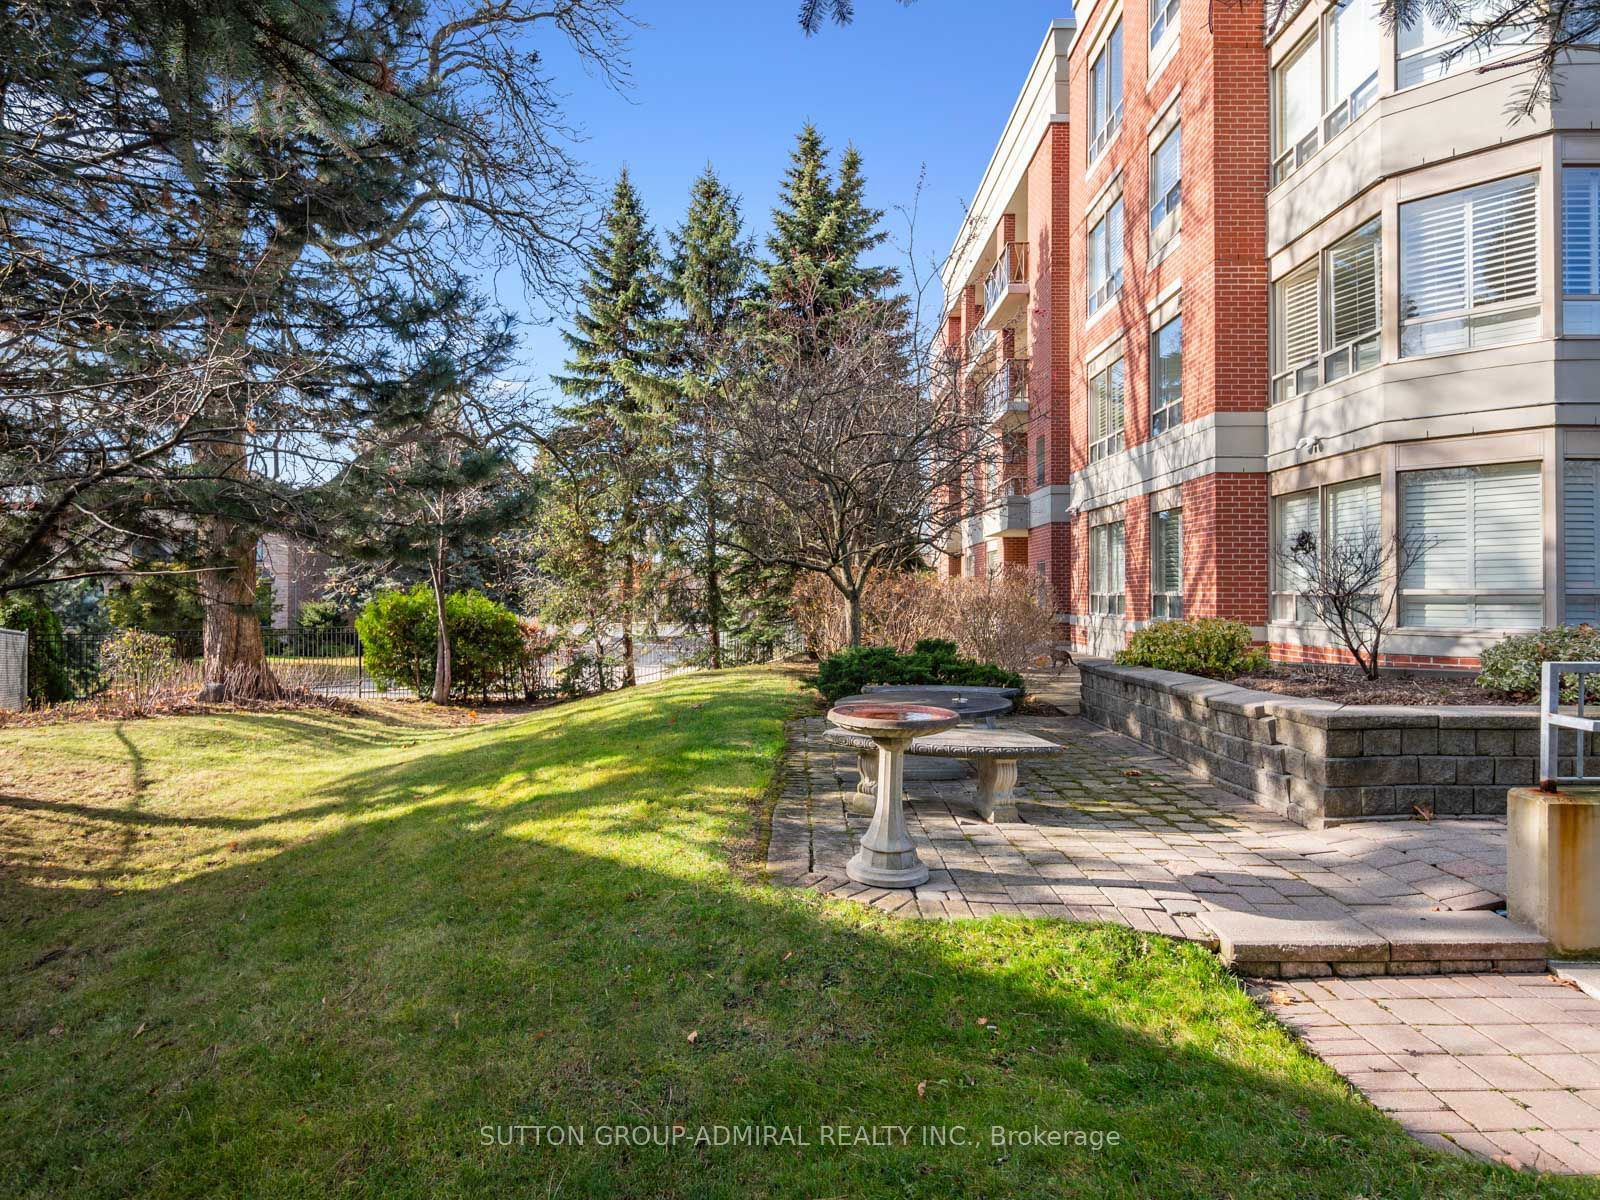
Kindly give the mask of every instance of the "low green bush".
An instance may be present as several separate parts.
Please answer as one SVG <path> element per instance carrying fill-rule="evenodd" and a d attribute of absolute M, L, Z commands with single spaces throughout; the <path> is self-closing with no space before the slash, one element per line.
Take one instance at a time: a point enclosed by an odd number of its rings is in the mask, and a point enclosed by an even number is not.
<path fill-rule="evenodd" d="M 365 670 L 382 686 L 404 685 L 421 698 L 432 693 L 437 635 L 434 593 L 430 586 L 421 583 L 409 591 L 378 592 L 357 617 L 356 628 L 361 640 Z M 516 672 L 525 649 L 522 630 L 514 613 L 475 590 L 448 594 L 445 601 L 445 619 L 451 645 L 451 695 L 457 698 L 486 697 L 509 674 Z"/>
<path fill-rule="evenodd" d="M 65 644 L 60 620 L 51 609 L 30 599 L 15 595 L 0 604 L 0 627 L 29 633 L 27 661 L 27 693 L 30 706 L 37 707 L 62 702 L 70 698 L 71 690 Z"/>
<path fill-rule="evenodd" d="M 303 604 L 298 612 L 296 623 L 299 629 L 309 632 L 315 632 L 341 628 L 346 624 L 343 613 L 337 604 L 326 601 L 311 601 Z"/>
<path fill-rule="evenodd" d="M 1225 679 L 1266 669 L 1268 662 L 1266 651 L 1252 646 L 1250 628 L 1239 622 L 1216 618 L 1202 619 L 1161 621 L 1134 632 L 1128 648 L 1115 654 L 1117 664 L 1166 670 L 1219 679 Z"/>
<path fill-rule="evenodd" d="M 864 646 L 843 650 L 822 661 L 813 684 L 830 703 L 844 696 L 858 693 L 868 684 L 988 686 L 1022 688 L 1023 681 L 1020 675 L 991 663 L 982 663 L 959 656 L 956 643 L 941 639 L 925 639 L 915 643 L 911 654 L 901 654 L 887 646 Z"/>
<path fill-rule="evenodd" d="M 1540 686 L 1541 664 L 1551 661 L 1600 661 L 1600 630 L 1587 625 L 1553 627 L 1507 636 L 1481 654 L 1481 672 L 1475 681 L 1483 688 L 1505 695 L 1508 699 L 1529 700 L 1537 698 Z M 1569 676 L 1563 680 L 1562 699 L 1567 702 L 1576 702 L 1576 678 Z"/>

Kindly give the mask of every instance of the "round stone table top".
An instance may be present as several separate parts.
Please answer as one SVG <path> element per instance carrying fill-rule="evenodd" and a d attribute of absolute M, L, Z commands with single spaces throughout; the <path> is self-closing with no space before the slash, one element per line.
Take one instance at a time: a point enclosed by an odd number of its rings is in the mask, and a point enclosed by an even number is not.
<path fill-rule="evenodd" d="M 832 707 L 827 715 L 829 721 L 836 726 L 872 737 L 907 734 L 913 737 L 939 733 L 955 726 L 959 718 L 957 713 L 947 708 L 873 696 L 850 701 L 840 701 Z"/>
<path fill-rule="evenodd" d="M 840 705 L 873 702 L 889 702 L 931 705 L 952 710 L 964 720 L 987 720 L 1009 713 L 1013 706 L 1011 699 L 989 690 L 967 689 L 941 685 L 909 686 L 884 686 L 867 693 L 846 697 L 836 702 Z"/>

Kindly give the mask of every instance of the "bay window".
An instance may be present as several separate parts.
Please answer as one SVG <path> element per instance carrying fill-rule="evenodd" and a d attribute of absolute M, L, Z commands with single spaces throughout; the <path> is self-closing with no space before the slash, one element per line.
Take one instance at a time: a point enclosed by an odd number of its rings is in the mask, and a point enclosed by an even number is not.
<path fill-rule="evenodd" d="M 1181 509 L 1175 508 L 1154 512 L 1151 517 L 1151 614 L 1153 619 L 1180 619 L 1182 615 L 1182 546 Z"/>
<path fill-rule="evenodd" d="M 1088 313 L 1092 316 L 1120 292 L 1123 280 L 1123 200 L 1119 197 L 1091 230 L 1087 244 L 1088 302 Z"/>
<path fill-rule="evenodd" d="M 1273 504 L 1273 570 L 1272 618 L 1281 621 L 1308 621 L 1313 616 L 1302 595 L 1310 582 L 1304 565 L 1291 556 L 1297 552 L 1318 553 L 1320 546 L 1320 517 L 1317 491 L 1313 489 L 1277 497 Z"/>
<path fill-rule="evenodd" d="M 1093 376 L 1089 384 L 1089 411 L 1090 434 L 1089 459 L 1093 462 L 1125 449 L 1124 425 L 1125 395 L 1124 360 L 1120 359 Z"/>
<path fill-rule="evenodd" d="M 1320 339 L 1319 266 L 1315 260 L 1283 277 L 1275 286 L 1273 351 L 1274 359 L 1273 400 L 1279 401 L 1308 392 L 1318 386 L 1320 379 L 1318 366 Z"/>
<path fill-rule="evenodd" d="M 1416 544 L 1418 553 L 1401 580 L 1400 621 L 1405 627 L 1507 630 L 1538 628 L 1543 622 L 1543 553 L 1540 464 L 1526 463 L 1407 472 L 1401 474 L 1399 508 L 1402 539 Z"/>
<path fill-rule="evenodd" d="M 1093 163 L 1106 148 L 1119 128 L 1123 114 L 1122 27 L 1118 20 L 1091 66 L 1089 80 L 1089 124 L 1090 140 L 1087 159 Z"/>
<path fill-rule="evenodd" d="M 1561 237 L 1563 297 L 1563 332 L 1567 334 L 1600 334 L 1600 167 L 1565 167 L 1562 172 Z"/>
<path fill-rule="evenodd" d="M 1373 0 L 1345 0 L 1327 15 L 1325 22 L 1326 54 L 1323 141 L 1331 139 L 1371 105 L 1377 94 L 1377 72 L 1380 49 L 1381 16 Z"/>
<path fill-rule="evenodd" d="M 1380 354 L 1381 298 L 1381 244 L 1379 220 L 1375 218 L 1334 245 L 1326 252 L 1328 329 L 1324 342 L 1322 383 L 1330 382 L 1377 364 Z"/>
<path fill-rule="evenodd" d="M 1273 73 L 1274 131 L 1273 185 L 1283 181 L 1313 157 L 1324 144 L 1338 134 L 1371 105 L 1377 94 L 1381 20 L 1376 0 L 1344 0 L 1325 14 L 1318 25 Z"/>
<path fill-rule="evenodd" d="M 1273 73 L 1275 152 L 1273 167 L 1273 184 L 1281 182 L 1312 157 L 1319 147 L 1320 43 L 1318 34 L 1314 33 Z"/>
<path fill-rule="evenodd" d="M 1091 612 L 1098 615 L 1122 615 L 1125 610 L 1125 533 L 1122 521 L 1092 527 L 1089 540 L 1090 600 Z"/>
<path fill-rule="evenodd" d="M 1152 336 L 1151 365 L 1151 435 L 1156 436 L 1180 424 L 1182 420 L 1182 318 L 1180 313 L 1158 329 Z"/>
<path fill-rule="evenodd" d="M 1498 29 L 1493 38 L 1476 43 L 1470 28 L 1473 22 L 1486 19 L 1496 12 L 1494 0 L 1464 0 L 1454 21 L 1446 14 L 1434 13 L 1425 5 L 1417 5 L 1410 21 L 1396 29 L 1397 86 L 1402 89 L 1441 78 L 1479 64 L 1507 47 L 1527 41 L 1527 31 L 1519 28 Z"/>
<path fill-rule="evenodd" d="M 1181 127 L 1175 125 L 1152 151 L 1150 166 L 1150 246 L 1153 251 L 1167 244 L 1179 230 L 1179 212 L 1181 200 Z"/>
<path fill-rule="evenodd" d="M 1539 283 L 1537 217 L 1537 175 L 1529 174 L 1423 199 L 1400 206 L 1401 356 L 1437 353 L 1499 345 L 1536 337 L 1539 329 Z"/>

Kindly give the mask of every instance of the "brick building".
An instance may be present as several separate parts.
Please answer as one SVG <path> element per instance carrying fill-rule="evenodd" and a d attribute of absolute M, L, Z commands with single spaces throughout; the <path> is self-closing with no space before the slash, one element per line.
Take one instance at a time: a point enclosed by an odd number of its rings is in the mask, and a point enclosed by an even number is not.
<path fill-rule="evenodd" d="M 1400 583 L 1398 627 L 1388 644 L 1395 665 L 1466 665 L 1506 632 L 1600 615 L 1600 177 L 1600 59 L 1572 62 L 1554 100 L 1520 121 L 1506 115 L 1529 83 L 1529 67 L 1476 72 L 1481 57 L 1516 56 L 1517 46 L 1461 56 L 1457 34 L 1426 22 L 1388 34 L 1371 0 L 1302 4 L 1265 31 L 1260 3 L 1208 5 L 1191 0 L 1094 0 L 1049 28 L 944 269 L 947 347 L 961 356 L 963 388 L 1001 427 L 1000 451 L 969 483 L 973 514 L 945 557 L 946 571 L 975 574 L 1006 564 L 1038 576 L 1076 649 L 1105 654 L 1144 623 L 1170 616 L 1227 616 L 1247 623 L 1280 660 L 1336 661 L 1344 654 L 1309 616 L 1277 551 L 1295 541 L 1408 536 L 1420 547 Z"/>

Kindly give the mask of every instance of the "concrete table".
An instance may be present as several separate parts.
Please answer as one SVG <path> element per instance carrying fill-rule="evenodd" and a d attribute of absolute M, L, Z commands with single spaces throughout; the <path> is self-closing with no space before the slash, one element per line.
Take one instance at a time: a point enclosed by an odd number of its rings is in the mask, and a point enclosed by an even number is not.
<path fill-rule="evenodd" d="M 1009 713 L 1013 707 L 1012 697 L 1006 694 L 1007 689 L 981 687 L 967 688 L 943 685 L 871 685 L 868 692 L 843 698 L 837 704 L 889 702 L 929 705 L 952 710 L 960 716 L 962 724 L 978 721 L 992 729 L 996 717 Z"/>
<path fill-rule="evenodd" d="M 946 758 L 971 762 L 977 773 L 975 811 L 986 822 L 1018 820 L 1014 794 L 1019 762 L 1022 758 L 1058 756 L 1064 752 L 1064 746 L 1027 733 L 961 727 L 917 740 L 905 750 L 911 756 Z M 851 811 L 860 814 L 870 810 L 881 768 L 871 740 L 850 731 L 835 729 L 825 735 L 828 741 L 857 751 L 859 775 L 858 787 L 849 802 Z"/>
<path fill-rule="evenodd" d="M 845 872 L 852 881 L 874 887 L 911 888 L 926 882 L 930 872 L 920 859 L 905 827 L 902 776 L 905 750 L 920 736 L 939 733 L 954 727 L 959 719 L 955 711 L 933 706 L 873 699 L 863 703 L 839 703 L 827 713 L 829 722 L 876 745 L 879 785 L 872 819 L 855 855 L 848 861 Z"/>

